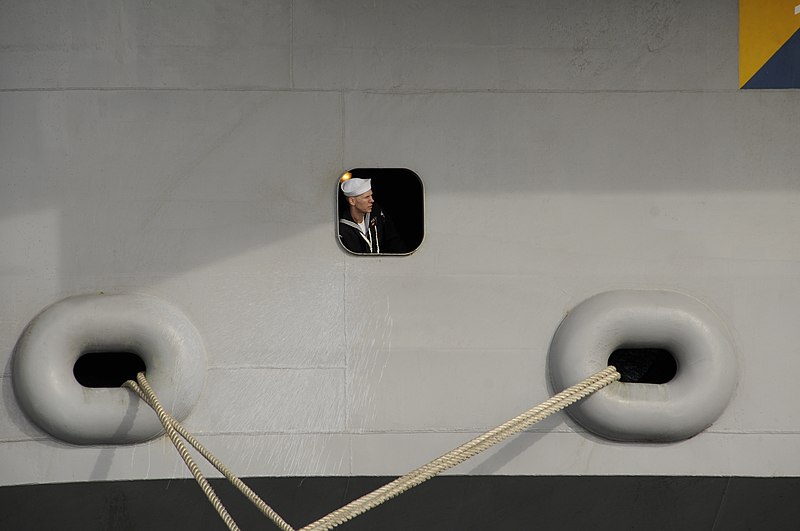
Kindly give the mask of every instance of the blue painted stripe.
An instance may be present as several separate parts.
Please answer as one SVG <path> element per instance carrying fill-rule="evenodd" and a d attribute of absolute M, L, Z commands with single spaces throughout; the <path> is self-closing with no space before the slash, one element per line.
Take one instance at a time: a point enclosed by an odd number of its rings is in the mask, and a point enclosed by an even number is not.
<path fill-rule="evenodd" d="M 745 89 L 783 89 L 800 88 L 800 30 L 797 30 L 749 81 L 741 88 Z"/>

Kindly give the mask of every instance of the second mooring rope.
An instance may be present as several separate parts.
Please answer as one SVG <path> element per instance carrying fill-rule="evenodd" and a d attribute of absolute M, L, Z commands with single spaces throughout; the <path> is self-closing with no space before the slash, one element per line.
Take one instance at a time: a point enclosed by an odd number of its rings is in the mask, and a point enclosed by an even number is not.
<path fill-rule="evenodd" d="M 176 420 L 165 412 L 152 388 L 143 373 L 138 373 L 136 382 L 129 380 L 124 385 L 137 393 L 141 399 L 155 410 L 169 436 L 170 431 L 168 425 L 188 442 L 210 463 L 216 468 L 266 516 L 272 520 L 282 531 L 296 531 L 287 523 L 268 505 L 239 478 L 235 475 Z M 226 510 L 227 520 L 223 515 L 218 507 L 224 507 L 213 489 L 207 482 L 198 469 L 196 474 L 187 461 L 188 466 L 209 500 L 223 519 L 231 531 L 239 529 Z M 178 438 L 178 443 L 171 435 L 170 438 L 182 457 L 186 451 Z M 198 474 L 202 478 L 198 480 Z"/>
<path fill-rule="evenodd" d="M 548 400 L 418 468 L 304 527 L 299 531 L 327 531 L 383 503 L 480 453 L 610 384 L 620 379 L 620 375 L 612 365 L 558 394 Z M 231 531 L 239 529 L 192 459 L 178 437 L 182 436 L 283 531 L 296 531 L 287 523 L 258 496 L 185 430 L 179 422 L 164 411 L 143 373 L 138 373 L 136 382 L 129 380 L 124 385 L 138 394 L 157 414 L 168 435 L 210 501 Z"/>

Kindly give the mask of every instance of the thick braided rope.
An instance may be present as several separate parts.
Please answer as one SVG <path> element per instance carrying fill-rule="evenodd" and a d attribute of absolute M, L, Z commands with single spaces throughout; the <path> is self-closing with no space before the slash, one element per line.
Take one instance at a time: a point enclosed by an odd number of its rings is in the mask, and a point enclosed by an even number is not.
<path fill-rule="evenodd" d="M 226 525 L 230 531 L 239 531 L 239 528 L 222 503 L 211 486 L 205 478 L 197 465 L 192 458 L 177 432 L 173 427 L 166 413 L 146 379 L 143 373 L 138 373 L 137 378 L 138 384 L 141 388 L 153 401 L 148 403 L 155 411 L 164 427 L 167 434 L 193 475 L 196 481 L 200 486 L 204 493 Z M 122 385 L 130 388 L 135 391 L 131 384 L 135 383 L 130 379 Z"/>
<path fill-rule="evenodd" d="M 550 399 L 464 444 L 423 466 L 356 500 L 305 527 L 301 531 L 312 531 L 329 530 L 461 463 L 527 428 L 619 379 L 620 375 L 612 365 L 554 396 Z M 155 410 L 168 435 L 206 495 L 231 531 L 239 529 L 194 462 L 179 438 L 179 433 L 221 472 L 267 516 L 284 531 L 296 531 L 278 515 L 190 434 L 173 418 L 164 411 L 143 373 L 139 373 L 137 379 L 141 387 L 132 381 L 127 381 L 124 386 L 130 388 Z"/>
<path fill-rule="evenodd" d="M 620 375 L 612 365 L 596 374 L 558 394 L 541 404 L 529 410 L 486 433 L 475 438 L 425 465 L 354 501 L 301 529 L 301 531 L 319 531 L 331 529 L 396 496 L 461 463 L 494 445 L 526 429 L 536 423 L 619 379 Z"/>
<path fill-rule="evenodd" d="M 173 417 L 167 413 L 167 419 L 176 431 L 210 463 L 220 472 L 246 497 L 266 516 L 271 520 L 283 531 L 296 531 L 286 522 L 262 499 L 201 443 L 179 422 Z M 155 394 L 151 392 L 152 398 L 133 381 L 129 381 L 127 386 L 137 393 L 142 400 L 153 408 L 153 397 L 157 401 Z M 146 379 L 143 374 L 141 378 Z"/>

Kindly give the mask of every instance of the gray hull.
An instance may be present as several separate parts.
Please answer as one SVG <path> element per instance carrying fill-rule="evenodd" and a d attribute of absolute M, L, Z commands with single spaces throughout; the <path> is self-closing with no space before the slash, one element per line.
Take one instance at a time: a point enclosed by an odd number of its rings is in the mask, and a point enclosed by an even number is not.
<path fill-rule="evenodd" d="M 724 324 L 739 368 L 734 393 L 715 422 L 694 437 L 670 443 L 615 442 L 593 434 L 563 412 L 454 470 L 352 529 L 478 529 L 556 527 L 556 514 L 567 514 L 566 529 L 584 525 L 593 509 L 610 518 L 609 504 L 620 504 L 614 529 L 789 529 L 797 510 L 761 495 L 789 496 L 798 486 L 800 335 L 800 207 L 800 90 L 739 90 L 739 12 L 737 2 L 444 1 L 431 3 L 288 0 L 205 2 L 4 2 L 0 19 L 0 275 L 0 528 L 46 528 L 59 519 L 75 529 L 172 529 L 138 514 L 153 502 L 166 517 L 191 511 L 195 528 L 219 526 L 165 437 L 134 444 L 72 444 L 55 439 L 24 414 L 14 390 L 12 357 L 25 328 L 45 307 L 73 295 L 143 294 L 166 301 L 187 316 L 204 344 L 206 370 L 184 424 L 239 475 L 253 481 L 303 524 L 375 483 L 403 474 L 554 394 L 547 359 L 552 339 L 564 317 L 593 295 L 614 290 L 667 290 L 699 299 Z M 349 254 L 337 240 L 337 182 L 351 168 L 410 168 L 424 183 L 424 241 L 412 255 L 367 257 Z M 40 515 L 26 500 L 42 493 L 49 500 Z M 510 507 L 520 490 L 538 493 Z M 579 504 L 568 503 L 570 489 L 579 489 Z M 162 500 L 177 490 L 175 508 Z"/>

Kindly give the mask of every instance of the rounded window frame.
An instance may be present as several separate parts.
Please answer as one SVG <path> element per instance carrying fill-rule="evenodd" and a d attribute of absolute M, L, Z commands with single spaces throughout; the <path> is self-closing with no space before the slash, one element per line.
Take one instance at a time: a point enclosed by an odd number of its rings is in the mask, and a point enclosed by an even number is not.
<path fill-rule="evenodd" d="M 384 168 L 376 167 L 355 167 L 347 170 L 337 179 L 335 196 L 336 226 L 335 234 L 340 248 L 350 255 L 362 257 L 377 257 L 410 256 L 420 249 L 425 239 L 425 193 L 424 182 L 418 173 L 413 170 L 403 167 Z M 415 179 L 414 183 L 418 186 L 418 196 L 409 194 L 406 198 L 413 198 L 412 213 L 413 224 L 416 228 L 410 236 L 406 235 L 407 243 L 410 248 L 407 252 L 380 252 L 374 253 L 353 251 L 345 245 L 342 238 L 340 221 L 343 217 L 344 204 L 346 200 L 341 188 L 342 182 L 352 177 L 373 179 L 373 187 L 378 195 L 376 202 L 384 206 L 390 203 L 390 211 L 386 213 L 395 219 L 396 224 L 402 225 L 404 212 L 396 205 L 386 200 L 382 188 L 388 188 L 395 191 L 402 187 L 402 183 L 398 182 L 398 178 L 405 176 Z M 418 219 L 413 219 L 413 212 L 418 212 Z"/>

